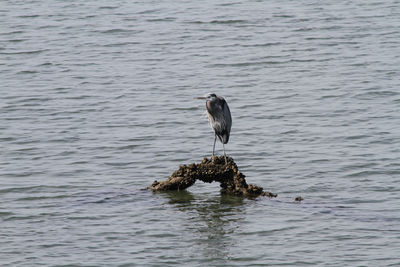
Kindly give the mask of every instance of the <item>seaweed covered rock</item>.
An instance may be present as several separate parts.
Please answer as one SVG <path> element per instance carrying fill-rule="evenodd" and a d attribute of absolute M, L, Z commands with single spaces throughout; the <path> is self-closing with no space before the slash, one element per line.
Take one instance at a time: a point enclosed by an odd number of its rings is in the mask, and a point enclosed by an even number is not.
<path fill-rule="evenodd" d="M 263 188 L 256 185 L 248 184 L 245 179 L 245 175 L 240 171 L 232 158 L 227 157 L 227 162 L 226 164 L 224 156 L 213 156 L 211 159 L 203 158 L 202 162 L 198 164 L 193 163 L 189 165 L 182 165 L 166 180 L 159 182 L 155 180 L 149 188 L 154 191 L 179 190 L 183 190 L 191 186 L 198 180 L 209 183 L 216 181 L 220 183 L 221 191 L 223 193 L 247 197 L 254 197 L 261 196 L 276 197 L 277 195 L 272 193 L 263 191 Z"/>

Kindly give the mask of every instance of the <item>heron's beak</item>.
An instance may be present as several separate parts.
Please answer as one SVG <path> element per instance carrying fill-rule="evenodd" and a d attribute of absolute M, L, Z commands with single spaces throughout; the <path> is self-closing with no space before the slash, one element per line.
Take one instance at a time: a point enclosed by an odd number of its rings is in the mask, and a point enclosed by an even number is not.
<path fill-rule="evenodd" d="M 199 99 L 203 100 L 207 98 L 205 97 L 196 97 L 193 99 Z"/>

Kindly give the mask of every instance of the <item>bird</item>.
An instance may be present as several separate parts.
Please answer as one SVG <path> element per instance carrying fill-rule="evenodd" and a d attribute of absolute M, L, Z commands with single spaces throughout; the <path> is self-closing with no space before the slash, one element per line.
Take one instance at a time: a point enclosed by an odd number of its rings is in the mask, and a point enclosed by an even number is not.
<path fill-rule="evenodd" d="M 202 97 L 195 97 L 198 99 L 206 100 L 206 109 L 210 125 L 214 131 L 214 140 L 212 156 L 214 156 L 215 151 L 216 137 L 220 140 L 223 146 L 224 155 L 225 159 L 225 163 L 227 163 L 227 159 L 225 151 L 225 144 L 227 144 L 229 140 L 232 123 L 232 119 L 230 110 L 228 105 L 224 98 L 213 93 L 209 93 Z"/>

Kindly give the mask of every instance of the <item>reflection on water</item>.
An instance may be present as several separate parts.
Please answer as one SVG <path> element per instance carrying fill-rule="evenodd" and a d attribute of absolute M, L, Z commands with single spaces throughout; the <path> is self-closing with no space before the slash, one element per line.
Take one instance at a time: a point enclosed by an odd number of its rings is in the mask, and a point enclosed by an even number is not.
<path fill-rule="evenodd" d="M 195 215 L 190 217 L 186 225 L 188 230 L 195 233 L 196 237 L 195 244 L 196 249 L 200 251 L 204 258 L 216 261 L 224 261 L 231 258 L 230 252 L 230 248 L 235 246 L 237 241 L 232 234 L 242 226 L 241 222 L 244 220 L 244 211 L 243 207 L 245 199 L 239 197 L 222 194 L 223 195 L 203 196 L 195 195 L 188 191 L 185 190 L 176 192 L 167 192 L 161 193 L 169 199 L 168 203 L 174 205 L 175 208 L 184 213 Z"/>
<path fill-rule="evenodd" d="M 169 199 L 168 203 L 171 204 L 178 204 L 184 206 L 191 206 L 191 204 L 195 199 L 192 193 L 189 192 L 185 190 L 181 190 L 183 191 L 174 191 L 158 192 L 154 192 L 157 193 L 167 196 Z"/>

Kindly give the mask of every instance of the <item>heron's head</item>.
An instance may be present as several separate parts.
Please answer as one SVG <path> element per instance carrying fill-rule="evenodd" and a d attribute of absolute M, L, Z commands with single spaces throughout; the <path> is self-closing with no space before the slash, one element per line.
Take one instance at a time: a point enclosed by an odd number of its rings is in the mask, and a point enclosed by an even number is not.
<path fill-rule="evenodd" d="M 202 97 L 197 97 L 194 99 L 201 99 L 209 101 L 213 100 L 217 97 L 216 94 L 212 93 L 209 93 L 204 96 Z"/>

